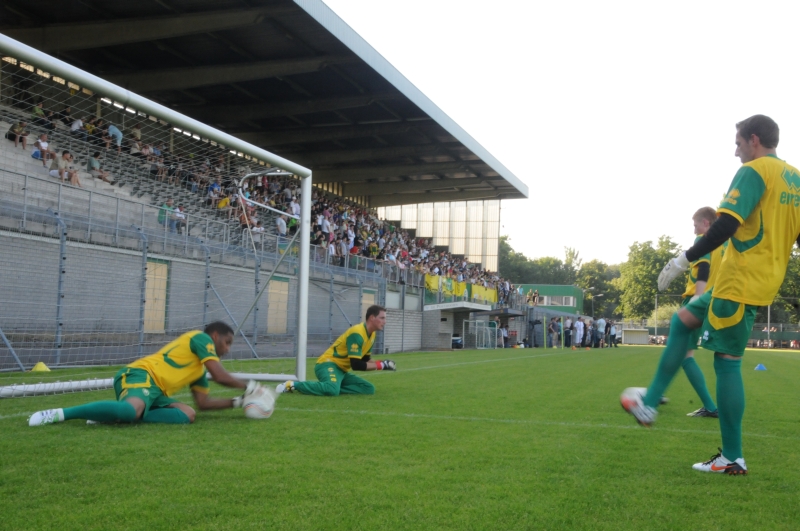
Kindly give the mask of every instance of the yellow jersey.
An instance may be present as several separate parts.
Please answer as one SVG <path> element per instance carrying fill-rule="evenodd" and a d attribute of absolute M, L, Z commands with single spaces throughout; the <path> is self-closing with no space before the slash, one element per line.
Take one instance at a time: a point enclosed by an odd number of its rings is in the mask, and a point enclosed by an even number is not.
<path fill-rule="evenodd" d="M 720 247 L 711 252 L 710 271 L 705 291 L 710 291 L 714 286 L 724 253 L 729 241 L 725 241 Z"/>
<path fill-rule="evenodd" d="M 685 291 L 682 296 L 684 297 L 693 297 L 696 293 L 696 286 L 699 267 L 701 263 L 709 263 L 709 277 L 711 273 L 712 261 L 711 254 L 707 254 L 691 263 L 688 272 L 688 279 Z M 697 236 L 694 242 L 696 244 L 701 238 L 701 236 Z"/>
<path fill-rule="evenodd" d="M 365 356 L 370 354 L 373 344 L 375 340 L 376 334 L 368 335 L 365 323 L 360 323 L 346 330 L 317 360 L 317 364 L 329 362 L 334 362 L 342 371 L 347 372 L 351 370 L 350 359 L 361 359 Z"/>
<path fill-rule="evenodd" d="M 156 353 L 139 359 L 128 365 L 128 367 L 147 370 L 156 386 L 160 388 L 166 396 L 171 396 L 189 384 L 192 390 L 208 393 L 209 387 L 204 363 L 210 360 L 219 361 L 212 338 L 201 331 L 195 330 L 186 333 L 166 345 Z"/>
<path fill-rule="evenodd" d="M 744 164 L 736 174 L 717 212 L 734 216 L 741 224 L 731 239 L 724 254 L 714 289 L 714 297 L 757 306 L 770 305 L 783 282 L 792 248 L 800 233 L 800 171 L 773 155 L 768 155 Z"/>

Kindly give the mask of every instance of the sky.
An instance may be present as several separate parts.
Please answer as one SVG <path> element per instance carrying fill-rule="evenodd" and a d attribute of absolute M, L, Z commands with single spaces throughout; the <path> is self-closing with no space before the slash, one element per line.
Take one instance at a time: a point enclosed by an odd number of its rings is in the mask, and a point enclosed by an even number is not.
<path fill-rule="evenodd" d="M 717 207 L 740 163 L 734 155 L 735 124 L 754 114 L 767 114 L 782 128 L 778 157 L 800 166 L 800 105 L 798 91 L 796 23 L 800 2 L 633 1 L 445 0 L 324 0 L 327 5 L 425 94 L 529 187 L 529 199 L 502 201 L 501 234 L 509 236 L 512 247 L 530 258 L 549 256 L 564 258 L 564 247 L 576 248 L 584 262 L 595 259 L 611 264 L 624 262 L 632 242 L 654 241 L 664 234 L 687 248 L 693 241 L 692 213 L 703 206 Z"/>

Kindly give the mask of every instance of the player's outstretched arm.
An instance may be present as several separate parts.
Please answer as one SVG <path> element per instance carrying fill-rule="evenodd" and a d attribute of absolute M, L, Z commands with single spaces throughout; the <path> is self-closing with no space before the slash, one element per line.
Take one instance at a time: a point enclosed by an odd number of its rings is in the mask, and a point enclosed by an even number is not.
<path fill-rule="evenodd" d="M 215 382 L 227 387 L 241 389 L 248 389 L 248 382 L 236 378 L 226 371 L 222 365 L 218 361 L 210 360 L 205 363 L 205 367 L 212 377 Z"/>
<path fill-rule="evenodd" d="M 241 407 L 243 397 L 239 396 L 232 398 L 216 398 L 212 397 L 207 393 L 194 390 L 192 392 L 194 400 L 198 408 L 199 409 L 204 411 L 209 410 L 228 409 Z"/>

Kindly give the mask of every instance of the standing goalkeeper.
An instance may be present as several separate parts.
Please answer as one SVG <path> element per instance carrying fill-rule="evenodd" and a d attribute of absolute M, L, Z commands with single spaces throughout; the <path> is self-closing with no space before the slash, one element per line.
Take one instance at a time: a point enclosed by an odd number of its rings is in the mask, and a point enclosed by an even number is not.
<path fill-rule="evenodd" d="M 756 115 L 736 124 L 736 154 L 742 163 L 717 211 L 718 219 L 696 244 L 666 265 L 659 276 L 658 287 L 662 291 L 694 261 L 714 250 L 730 239 L 716 276 L 714 287 L 682 308 L 672 318 L 668 341 L 653 380 L 644 398 L 623 394 L 622 405 L 641 425 L 650 426 L 656 421 L 658 401 L 685 359 L 693 329 L 701 328 L 702 348 L 714 351 L 714 366 L 717 378 L 717 401 L 722 443 L 721 451 L 706 461 L 692 465 L 698 471 L 736 475 L 748 474 L 742 447 L 742 421 L 745 408 L 745 395 L 741 371 L 742 358 L 750 336 L 757 308 L 771 304 L 783 281 L 794 243 L 800 243 L 800 171 L 777 157 L 776 150 L 779 139 L 779 126 L 769 117 Z"/>
<path fill-rule="evenodd" d="M 224 322 L 215 322 L 206 326 L 203 331 L 198 330 L 187 332 L 165 346 L 155 354 L 138 359 L 119 371 L 114 378 L 115 401 L 100 401 L 74 407 L 45 410 L 34 413 L 29 420 L 30 427 L 61 422 L 74 419 L 85 419 L 96 422 L 111 423 L 119 422 L 130 423 L 137 422 L 171 424 L 188 424 L 194 422 L 196 412 L 189 406 L 170 397 L 186 386 L 190 387 L 195 402 L 201 410 L 224 409 L 242 407 L 243 396 L 227 399 L 209 397 L 209 384 L 206 372 L 210 373 L 215 382 L 227 387 L 245 389 L 245 395 L 265 390 L 253 380 L 249 383 L 235 378 L 222 367 L 219 358 L 227 353 L 233 340 L 233 330 Z"/>
<path fill-rule="evenodd" d="M 277 386 L 276 391 L 280 393 L 297 391 L 301 393 L 319 396 L 337 396 L 341 394 L 374 394 L 375 390 L 373 384 L 355 375 L 351 371 L 395 370 L 395 363 L 389 360 L 379 361 L 370 361 L 370 354 L 377 332 L 383 330 L 386 322 L 386 309 L 374 304 L 367 309 L 365 321 L 349 328 L 318 359 L 314 371 L 319 382 L 298 382 L 288 381 Z"/>

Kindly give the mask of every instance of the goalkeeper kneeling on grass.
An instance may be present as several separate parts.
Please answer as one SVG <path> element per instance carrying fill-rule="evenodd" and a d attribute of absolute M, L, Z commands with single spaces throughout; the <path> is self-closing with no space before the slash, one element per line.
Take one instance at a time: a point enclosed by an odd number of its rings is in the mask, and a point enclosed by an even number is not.
<path fill-rule="evenodd" d="M 276 391 L 280 393 L 296 391 L 303 394 L 322 396 L 337 396 L 341 394 L 374 394 L 375 390 L 373 384 L 355 375 L 351 371 L 396 370 L 395 364 L 392 360 L 370 361 L 370 354 L 377 332 L 383 330 L 386 322 L 386 309 L 374 304 L 367 309 L 365 321 L 348 329 L 318 359 L 314 371 L 319 382 L 298 382 L 288 381 L 277 386 Z"/>
<path fill-rule="evenodd" d="M 30 427 L 61 422 L 74 419 L 85 419 L 92 423 L 132 423 L 137 422 L 171 424 L 189 424 L 195 421 L 195 409 L 170 397 L 185 387 L 190 385 L 194 400 L 200 410 L 235 408 L 241 407 L 245 396 L 266 391 L 254 381 L 246 382 L 235 378 L 221 366 L 219 359 L 227 353 L 233 341 L 234 333 L 230 326 L 222 322 L 215 322 L 206 326 L 203 331 L 196 330 L 185 333 L 154 354 L 139 359 L 119 371 L 114 378 L 114 387 L 117 401 L 99 401 L 80 406 L 35 412 L 29 419 Z M 232 399 L 209 398 L 209 384 L 206 371 L 213 377 L 214 381 L 226 387 L 244 389 L 245 393 Z"/>

